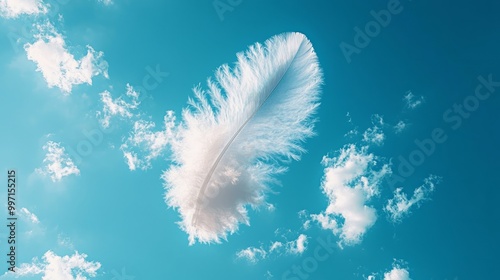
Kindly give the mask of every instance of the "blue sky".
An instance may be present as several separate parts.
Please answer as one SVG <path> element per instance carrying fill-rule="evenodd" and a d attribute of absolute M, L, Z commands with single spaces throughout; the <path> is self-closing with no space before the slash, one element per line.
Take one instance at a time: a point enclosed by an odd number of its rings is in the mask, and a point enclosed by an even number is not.
<path fill-rule="evenodd" d="M 500 213 L 496 204 L 500 198 L 498 168 L 500 70 L 498 5 L 495 1 L 463 2 L 386 1 L 371 3 L 344 1 L 231 1 L 27 0 L 0 0 L 0 102 L 2 141 L 0 148 L 0 170 L 17 170 L 17 274 L 9 274 L 5 263 L 0 279 L 293 279 L 493 279 L 496 272 Z M 322 72 L 319 106 L 315 114 L 314 136 L 304 138 L 300 160 L 277 161 L 275 166 L 287 168 L 286 172 L 271 175 L 275 181 L 258 205 L 242 198 L 249 224 L 231 221 L 232 231 L 208 220 L 239 214 L 230 208 L 223 216 L 206 212 L 208 228 L 182 228 L 183 214 L 193 210 L 181 178 L 197 178 L 202 172 L 182 177 L 164 175 L 175 166 L 186 166 L 203 158 L 193 157 L 187 147 L 204 151 L 221 127 L 205 134 L 195 134 L 210 125 L 180 133 L 187 120 L 182 116 L 195 87 L 208 90 L 207 81 L 223 63 L 235 68 L 236 54 L 285 32 L 301 32 L 311 43 Z M 291 137 L 305 135 L 304 131 L 287 125 L 274 128 Z M 0 231 L 0 251 L 6 259 L 8 234 Z M 239 157 L 243 169 L 253 167 L 256 162 Z M 258 186 L 249 184 L 250 193 L 262 194 Z M 6 208 L 7 191 L 1 191 L 0 198 Z M 165 200 L 166 193 L 180 199 L 175 202 Z M 248 104 L 229 112 L 238 113 L 252 105 Z M 315 101 L 298 105 L 301 112 Z M 261 144 L 260 149 L 282 148 Z M 277 46 L 276 57 L 285 56 Z M 295 73 L 311 79 L 313 74 Z M 5 210 L 0 218 L 6 222 Z"/>

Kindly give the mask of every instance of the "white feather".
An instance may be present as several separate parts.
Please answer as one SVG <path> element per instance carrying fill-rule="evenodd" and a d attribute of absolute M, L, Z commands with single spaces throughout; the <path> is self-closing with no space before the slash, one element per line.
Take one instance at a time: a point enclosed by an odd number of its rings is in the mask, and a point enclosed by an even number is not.
<path fill-rule="evenodd" d="M 225 64 L 215 72 L 215 82 L 208 80 L 208 90 L 194 89 L 196 100 L 188 100 L 192 108 L 183 110 L 183 124 L 178 128 L 177 135 L 172 144 L 173 164 L 163 175 L 167 192 L 165 198 L 168 205 L 178 210 L 182 220 L 179 224 L 189 235 L 190 245 L 197 240 L 202 243 L 219 242 L 238 229 L 240 223 L 249 224 L 246 206 L 257 207 L 263 203 L 274 175 L 286 171 L 283 162 L 299 159 L 304 150 L 301 145 L 306 138 L 313 135 L 314 114 L 319 104 L 319 93 L 322 80 L 322 74 L 315 53 L 309 40 L 301 33 L 286 33 L 271 38 L 262 45 L 258 43 L 250 47 L 246 52 L 237 54 L 238 61 L 232 70 Z"/>

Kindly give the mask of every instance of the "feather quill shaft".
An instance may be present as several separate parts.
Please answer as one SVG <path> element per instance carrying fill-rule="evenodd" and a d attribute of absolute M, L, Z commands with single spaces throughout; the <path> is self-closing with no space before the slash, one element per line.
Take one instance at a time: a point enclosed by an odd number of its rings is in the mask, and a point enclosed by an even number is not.
<path fill-rule="evenodd" d="M 201 198 L 204 193 L 208 183 L 220 161 L 226 152 L 229 147 L 247 124 L 255 115 L 266 102 L 274 91 L 278 83 L 282 80 L 284 73 L 279 79 L 279 80 L 275 86 L 270 92 L 262 103 L 257 109 L 245 122 L 232 137 L 224 147 L 224 148 L 218 156 L 215 162 L 212 166 L 203 183 L 198 194 L 197 198 L 198 204 L 196 205 L 195 214 L 193 217 L 193 224 L 196 224 L 198 215 L 200 209 L 199 205 L 203 202 Z M 287 69 L 290 65 L 289 63 Z"/>
<path fill-rule="evenodd" d="M 204 243 L 218 242 L 237 230 L 240 223 L 249 224 L 246 206 L 257 207 L 263 203 L 270 186 L 275 179 L 273 175 L 284 172 L 283 162 L 299 159 L 304 150 L 301 145 L 305 139 L 313 135 L 314 114 L 319 104 L 319 94 L 322 76 L 316 55 L 309 40 L 301 33 L 286 33 L 267 40 L 263 45 L 255 44 L 244 53 L 237 54 L 238 62 L 232 70 L 225 64 L 216 71 L 216 83 L 209 79 L 207 92 L 195 87 L 196 100 L 189 99 L 192 109 L 183 110 L 183 122 L 178 129 L 178 137 L 172 141 L 173 164 L 163 175 L 167 192 L 165 198 L 168 205 L 179 210 L 182 220 L 179 226 L 189 234 L 190 245 L 197 240 Z"/>

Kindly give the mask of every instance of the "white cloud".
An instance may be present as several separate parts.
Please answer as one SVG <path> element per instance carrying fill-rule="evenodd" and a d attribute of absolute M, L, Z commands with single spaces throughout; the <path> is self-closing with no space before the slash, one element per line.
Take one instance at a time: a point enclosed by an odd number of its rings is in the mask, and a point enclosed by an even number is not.
<path fill-rule="evenodd" d="M 307 230 L 310 228 L 311 220 L 310 221 L 310 216 L 306 210 L 302 210 L 298 212 L 298 214 L 299 218 L 302 220 L 303 226 L 302 224 L 302 229 Z"/>
<path fill-rule="evenodd" d="M 46 163 L 45 167 L 34 170 L 38 173 L 46 176 L 49 175 L 53 182 L 60 181 L 63 177 L 71 175 L 79 175 L 80 171 L 70 158 L 65 152 L 64 148 L 60 146 L 62 144 L 52 141 L 48 141 L 42 148 L 47 152 L 43 162 Z"/>
<path fill-rule="evenodd" d="M 266 249 L 262 246 L 258 247 L 249 247 L 236 253 L 237 259 L 246 259 L 252 263 L 256 263 L 261 260 L 269 257 L 273 255 L 300 255 L 306 251 L 308 242 L 308 236 L 304 234 L 300 234 L 295 240 L 282 242 L 276 241 L 271 242 L 270 246 Z"/>
<path fill-rule="evenodd" d="M 236 253 L 237 258 L 241 259 L 245 259 L 252 263 L 256 263 L 260 260 L 265 259 L 267 255 L 267 252 L 263 249 L 262 248 L 248 247 L 249 248 L 240 251 Z"/>
<path fill-rule="evenodd" d="M 274 205 L 270 203 L 266 203 L 265 205 L 266 209 L 270 212 L 274 212 L 276 208 L 275 205 Z"/>
<path fill-rule="evenodd" d="M 399 121 L 394 127 L 395 133 L 398 134 L 405 130 L 407 128 L 408 124 L 403 121 Z"/>
<path fill-rule="evenodd" d="M 406 107 L 410 109 L 414 109 L 421 105 L 424 101 L 425 100 L 423 96 L 418 96 L 420 97 L 415 96 L 411 91 L 407 91 L 403 98 Z"/>
<path fill-rule="evenodd" d="M 282 248 L 283 247 L 283 243 L 278 241 L 274 241 L 276 242 L 272 242 L 271 247 L 270 245 L 269 252 L 271 253 L 276 251 Z"/>
<path fill-rule="evenodd" d="M 48 5 L 41 0 L 0 0 L 0 16 L 7 18 L 16 18 L 23 14 L 30 15 L 34 15 L 43 14 L 47 13 L 48 9 Z"/>
<path fill-rule="evenodd" d="M 324 157 L 322 163 L 325 167 L 325 173 L 322 184 L 322 190 L 329 200 L 329 204 L 326 210 L 319 214 L 311 215 L 312 219 L 320 224 L 323 229 L 331 230 L 334 234 L 340 238 L 339 245 L 347 244 L 348 245 L 359 243 L 365 233 L 377 220 L 376 210 L 367 204 L 372 197 L 379 194 L 379 186 L 385 176 L 392 172 L 388 164 L 379 164 L 377 157 L 367 152 L 368 147 L 357 148 L 353 143 L 341 149 L 338 156 L 333 158 Z"/>
<path fill-rule="evenodd" d="M 64 38 L 55 29 L 49 22 L 45 24 L 37 25 L 39 32 L 35 37 L 37 40 L 33 43 L 27 43 L 24 47 L 27 53 L 27 58 L 37 64 L 37 71 L 41 72 L 48 85 L 49 88 L 58 87 L 63 93 L 67 94 L 71 93 L 73 86 L 85 83 L 92 85 L 92 78 L 101 74 L 108 79 L 107 68 L 107 62 L 103 60 L 103 52 L 97 52 L 91 47 L 87 45 L 87 54 L 80 59 L 76 59 L 67 49 Z"/>
<path fill-rule="evenodd" d="M 358 135 L 359 131 L 358 133 L 357 127 L 353 129 L 352 129 L 345 134 L 344 133 L 344 137 L 353 137 L 357 135 Z"/>
<path fill-rule="evenodd" d="M 65 235 L 60 233 L 57 237 L 57 242 L 59 246 L 63 247 L 74 250 L 74 245 L 71 241 L 69 237 L 65 236 Z"/>
<path fill-rule="evenodd" d="M 293 254 L 302 254 L 307 248 L 307 243 L 308 243 L 307 239 L 308 237 L 304 234 L 300 234 L 297 240 L 293 241 L 287 243 L 287 252 Z"/>
<path fill-rule="evenodd" d="M 107 6 L 108 6 L 113 4 L 113 1 L 111 0 L 97 0 Z"/>
<path fill-rule="evenodd" d="M 138 168 L 145 170 L 151 167 L 151 161 L 157 158 L 165 152 L 167 146 L 171 141 L 174 135 L 175 119 L 174 111 L 167 111 L 164 117 L 164 126 L 162 130 L 158 131 L 152 131 L 155 127 L 155 123 L 153 122 L 141 120 L 135 122 L 132 130 L 127 140 L 120 146 L 130 170 L 134 170 Z"/>
<path fill-rule="evenodd" d="M 394 262 L 391 270 L 384 273 L 383 276 L 383 280 L 411 280 L 408 268 L 403 268 L 406 267 L 406 263 L 402 260 L 394 260 Z M 375 277 L 380 274 L 378 273 L 374 273 L 367 277 L 367 280 L 375 280 L 379 277 Z"/>
<path fill-rule="evenodd" d="M 390 272 L 386 272 L 384 275 L 384 280 L 411 280 L 408 270 L 401 268 L 393 268 Z"/>
<path fill-rule="evenodd" d="M 111 117 L 117 116 L 129 119 L 135 115 L 131 112 L 139 106 L 140 102 L 138 101 L 139 93 L 134 90 L 133 87 L 128 84 L 127 85 L 125 96 L 121 96 L 115 99 L 113 99 L 110 92 L 106 90 L 100 94 L 103 107 L 102 111 L 97 112 L 98 117 L 101 116 L 100 123 L 105 128 L 109 128 Z M 123 98 L 130 99 L 129 102 Z"/>
<path fill-rule="evenodd" d="M 28 209 L 23 207 L 24 208 L 21 208 L 19 212 L 20 216 L 26 219 L 32 223 L 35 224 L 39 224 L 40 222 L 37 216 L 29 211 Z"/>
<path fill-rule="evenodd" d="M 377 114 L 376 114 L 372 116 L 372 121 L 373 127 L 367 129 L 363 134 L 363 141 L 374 144 L 378 145 L 382 145 L 385 139 L 385 135 L 381 128 L 384 124 L 384 122 L 383 117 Z"/>
<path fill-rule="evenodd" d="M 137 165 L 141 164 L 138 158 L 137 154 L 130 152 L 123 151 L 123 154 L 127 164 L 130 170 L 136 170 L 137 166 Z"/>
<path fill-rule="evenodd" d="M 384 116 L 382 116 L 378 114 L 375 114 L 371 116 L 371 121 L 373 125 L 382 126 L 385 124 L 383 117 Z"/>
<path fill-rule="evenodd" d="M 402 221 L 400 220 L 410 213 L 410 209 L 415 206 L 419 207 L 421 202 L 427 200 L 429 196 L 435 189 L 435 185 L 439 183 L 441 179 L 440 177 L 431 174 L 428 178 L 424 179 L 424 184 L 414 190 L 413 196 L 409 200 L 406 194 L 402 192 L 402 188 L 397 188 L 394 192 L 394 197 L 388 200 L 387 204 L 384 209 L 388 213 L 391 220 L 395 222 Z"/>
<path fill-rule="evenodd" d="M 363 134 L 363 141 L 367 142 L 368 143 L 372 143 L 378 145 L 382 145 L 385 139 L 385 135 L 381 129 L 379 127 L 375 126 L 376 127 L 368 128 Z"/>
<path fill-rule="evenodd" d="M 87 277 L 92 278 L 96 276 L 96 272 L 102 265 L 98 262 L 91 262 L 86 260 L 87 256 L 86 254 L 80 254 L 77 252 L 70 256 L 67 255 L 62 257 L 49 250 L 44 255 L 41 262 L 36 258 L 33 259 L 32 263 L 23 263 L 17 268 L 15 274 L 11 272 L 4 274 L 2 278 L 16 275 L 15 276 L 16 278 L 23 277 L 27 277 L 37 275 L 41 275 L 41 280 L 87 280 Z"/>
<path fill-rule="evenodd" d="M 352 118 L 350 112 L 348 112 L 347 111 L 346 116 L 348 120 L 348 123 L 352 123 Z"/>

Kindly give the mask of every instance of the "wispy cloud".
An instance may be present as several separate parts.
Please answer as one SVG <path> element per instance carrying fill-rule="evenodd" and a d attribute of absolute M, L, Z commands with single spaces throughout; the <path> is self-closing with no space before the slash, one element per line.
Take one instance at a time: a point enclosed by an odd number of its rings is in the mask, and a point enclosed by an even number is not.
<path fill-rule="evenodd" d="M 141 169 L 145 170 L 151 167 L 151 161 L 163 154 L 166 150 L 167 145 L 171 142 L 174 136 L 175 116 L 173 111 L 167 111 L 164 117 L 164 122 L 163 129 L 154 132 L 155 123 L 150 121 L 140 120 L 135 122 L 133 128 L 129 136 L 120 148 L 123 153 L 130 170 Z"/>
<path fill-rule="evenodd" d="M 39 224 L 40 222 L 37 216 L 29 211 L 28 209 L 23 207 L 23 208 L 20 209 L 19 214 L 20 216 L 34 224 Z"/>
<path fill-rule="evenodd" d="M 412 91 L 407 91 L 403 98 L 404 103 L 405 101 L 405 106 L 410 109 L 414 109 L 420 106 L 424 101 L 425 100 L 423 96 L 418 96 L 418 97 L 413 94 Z"/>
<path fill-rule="evenodd" d="M 73 250 L 74 249 L 74 245 L 69 237 L 64 235 L 65 234 L 59 233 L 57 236 L 57 243 L 59 246 Z"/>
<path fill-rule="evenodd" d="M 95 51 L 92 47 L 87 46 L 87 54 L 80 59 L 76 59 L 67 49 L 65 41 L 62 35 L 56 31 L 53 25 L 48 22 L 46 23 L 37 25 L 38 32 L 35 36 L 36 40 L 34 43 L 27 43 L 24 47 L 26 51 L 28 59 L 37 64 L 37 71 L 41 72 L 47 83 L 49 88 L 58 87 L 63 93 L 67 94 L 71 93 L 73 86 L 86 83 L 92 86 L 92 77 L 102 74 L 104 77 L 108 78 L 107 70 L 108 66 L 106 61 L 103 60 L 103 53 Z"/>
<path fill-rule="evenodd" d="M 396 134 L 398 134 L 405 130 L 407 128 L 408 124 L 405 122 L 401 120 L 402 121 L 400 121 L 393 127 Z"/>
<path fill-rule="evenodd" d="M 308 240 L 308 236 L 304 234 L 300 234 L 296 239 L 289 241 L 272 241 L 268 247 L 261 246 L 259 247 L 249 247 L 240 251 L 235 254 L 238 259 L 245 259 L 252 263 L 256 263 L 261 260 L 265 259 L 271 256 L 288 255 L 300 255 L 307 250 Z"/>
<path fill-rule="evenodd" d="M 267 254 L 266 250 L 262 248 L 250 247 L 247 248 L 242 250 L 236 253 L 237 258 L 240 259 L 245 259 L 250 262 L 253 263 L 259 262 L 258 261 L 266 258 Z"/>
<path fill-rule="evenodd" d="M 114 99 L 109 91 L 105 91 L 100 93 L 101 101 L 103 105 L 102 111 L 98 111 L 97 115 L 101 124 L 104 128 L 108 128 L 110 126 L 110 122 L 111 118 L 117 116 L 121 118 L 127 119 L 131 119 L 134 115 L 133 111 L 136 110 L 140 103 L 138 100 L 139 94 L 131 85 L 127 84 L 126 87 L 126 93 L 118 98 Z M 124 97 L 127 99 L 125 101 Z"/>
<path fill-rule="evenodd" d="M 107 6 L 108 6 L 113 4 L 113 1 L 111 0 L 97 0 Z"/>
<path fill-rule="evenodd" d="M 370 144 L 382 145 L 385 139 L 385 135 L 382 129 L 384 125 L 384 121 L 382 116 L 376 114 L 372 116 L 372 127 L 367 129 L 363 134 L 363 141 Z"/>
<path fill-rule="evenodd" d="M 43 161 L 46 165 L 42 168 L 39 168 L 35 170 L 38 173 L 46 176 L 49 175 L 53 182 L 60 181 L 64 177 L 71 175 L 79 175 L 80 171 L 70 158 L 68 154 L 65 153 L 65 149 L 61 147 L 61 143 L 59 143 L 52 141 L 48 141 L 42 148 L 46 151 L 46 155 Z"/>
<path fill-rule="evenodd" d="M 7 18 L 16 18 L 22 15 L 34 15 L 43 14 L 47 13 L 48 9 L 48 5 L 41 0 L 0 0 L 0 16 Z"/>
<path fill-rule="evenodd" d="M 394 192 L 394 197 L 391 199 L 389 199 L 384 209 L 388 214 L 391 220 L 395 222 L 401 221 L 404 217 L 410 213 L 411 208 L 415 207 L 419 207 L 422 202 L 429 199 L 430 194 L 434 191 L 436 185 L 442 180 L 439 176 L 431 175 L 424 180 L 424 184 L 415 189 L 412 197 L 408 199 L 406 194 L 402 192 L 402 188 L 397 188 Z"/>
<path fill-rule="evenodd" d="M 43 256 L 40 262 L 38 258 L 34 258 L 31 263 L 23 263 L 17 268 L 15 273 L 9 272 L 3 275 L 1 278 L 6 279 L 13 276 L 16 278 L 32 277 L 36 275 L 40 275 L 42 280 L 87 280 L 87 277 L 93 278 L 97 275 L 97 271 L 102 265 L 98 262 L 86 261 L 87 255 L 85 254 L 81 254 L 77 252 L 70 256 L 59 256 L 49 250 Z"/>
<path fill-rule="evenodd" d="M 321 185 L 323 192 L 329 200 L 329 204 L 326 210 L 318 214 L 311 215 L 312 219 L 320 224 L 323 229 L 330 230 L 341 239 L 339 245 L 347 245 L 359 243 L 365 233 L 377 220 L 376 209 L 368 205 L 369 200 L 374 196 L 379 194 L 379 186 L 385 176 L 390 174 L 391 170 L 388 164 L 382 164 L 377 157 L 367 151 L 368 147 L 364 147 L 358 148 L 355 144 L 350 144 L 338 151 L 338 156 L 333 158 L 326 156 L 323 158 L 322 163 L 325 167 L 323 180 Z"/>

